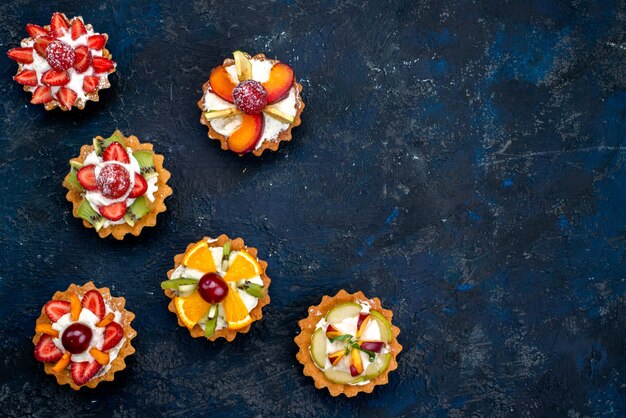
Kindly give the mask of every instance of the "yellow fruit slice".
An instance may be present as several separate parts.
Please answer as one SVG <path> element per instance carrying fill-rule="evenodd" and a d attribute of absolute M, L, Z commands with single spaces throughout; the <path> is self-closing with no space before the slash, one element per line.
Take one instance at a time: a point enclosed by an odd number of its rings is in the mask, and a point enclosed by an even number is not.
<path fill-rule="evenodd" d="M 217 272 L 212 253 L 209 248 L 206 240 L 202 240 L 194 245 L 190 250 L 185 253 L 182 262 L 183 265 L 200 271 L 204 273 Z"/>
<path fill-rule="evenodd" d="M 252 320 L 244 303 L 235 288 L 231 286 L 225 299 L 221 302 L 224 309 L 224 315 L 229 329 L 236 330 L 243 328 L 252 322 Z"/>
<path fill-rule="evenodd" d="M 223 279 L 228 282 L 233 282 L 245 279 L 249 279 L 261 274 L 261 267 L 255 258 L 245 251 L 240 251 L 234 259 L 232 263 L 229 267 Z"/>
<path fill-rule="evenodd" d="M 190 295 L 185 297 L 175 297 L 174 300 L 175 307 L 179 317 L 186 326 L 191 329 L 197 324 L 200 319 L 207 315 L 211 305 L 203 299 L 199 293 L 196 291 Z"/>

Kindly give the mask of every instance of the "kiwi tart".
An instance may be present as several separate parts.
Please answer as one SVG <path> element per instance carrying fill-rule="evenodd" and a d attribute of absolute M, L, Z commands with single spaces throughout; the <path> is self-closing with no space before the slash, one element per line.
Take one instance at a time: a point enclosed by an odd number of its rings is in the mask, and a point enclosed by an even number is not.
<path fill-rule="evenodd" d="M 304 367 L 304 374 L 313 378 L 317 389 L 326 387 L 333 397 L 342 394 L 351 398 L 361 392 L 371 393 L 375 386 L 386 384 L 388 380 L 388 373 L 397 368 L 396 357 L 403 347 L 396 341 L 401 330 L 392 324 L 392 311 L 383 309 L 378 298 L 369 299 L 361 292 L 350 294 L 341 289 L 334 297 L 324 296 L 320 304 L 309 308 L 309 316 L 299 322 L 301 333 L 294 339 L 299 348 L 296 358 Z"/>
<path fill-rule="evenodd" d="M 164 157 L 154 153 L 152 144 L 142 143 L 134 136 L 126 137 L 118 129 L 109 138 L 95 137 L 92 145 L 83 145 L 79 156 L 70 160 L 70 169 L 62 184 L 69 190 L 65 197 L 73 204 L 73 216 L 82 219 L 85 227 L 95 229 L 102 238 L 112 235 L 120 241 L 127 234 L 139 235 L 143 227 L 156 225 L 156 215 L 167 210 L 163 200 L 172 194 L 172 189 L 166 184 L 171 174 L 163 168 Z"/>

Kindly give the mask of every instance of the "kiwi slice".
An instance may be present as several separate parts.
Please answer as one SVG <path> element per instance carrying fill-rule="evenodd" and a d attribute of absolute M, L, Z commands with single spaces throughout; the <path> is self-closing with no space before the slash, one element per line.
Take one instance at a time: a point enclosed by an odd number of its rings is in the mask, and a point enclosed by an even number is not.
<path fill-rule="evenodd" d="M 242 282 L 244 283 L 238 283 L 237 286 L 239 289 L 243 290 L 247 293 L 257 298 L 262 298 L 264 295 L 264 287 L 258 284 L 247 281 Z"/>
<path fill-rule="evenodd" d="M 149 212 L 151 208 L 144 196 L 141 196 L 135 200 L 131 206 L 127 208 L 126 214 L 124 216 L 125 221 L 132 227 L 138 220 Z"/>
<path fill-rule="evenodd" d="M 113 142 L 119 142 L 122 146 L 126 147 L 124 139 L 125 139 L 121 132 L 116 130 L 110 137 L 105 139 L 99 138 L 94 138 L 93 142 L 93 146 L 97 154 L 97 155 L 101 156 L 106 148 Z"/>
<path fill-rule="evenodd" d="M 105 220 L 99 213 L 95 211 L 86 199 L 83 199 L 78 209 L 78 215 L 85 220 L 92 224 L 96 231 L 99 231 L 104 224 Z"/>
<path fill-rule="evenodd" d="M 208 317 L 205 324 L 205 336 L 208 338 L 212 336 L 215 331 L 217 323 L 219 304 L 213 304 L 209 310 Z"/>
<path fill-rule="evenodd" d="M 164 289 L 178 289 L 179 286 L 184 285 L 197 284 L 198 280 L 196 279 L 184 278 L 180 278 L 176 279 L 172 279 L 161 282 L 161 288 Z"/>
<path fill-rule="evenodd" d="M 133 156 L 137 161 L 139 165 L 141 170 L 141 174 L 144 178 L 148 179 L 157 175 L 156 169 L 154 165 L 153 156 L 154 156 L 153 152 L 149 151 L 134 151 Z"/>
<path fill-rule="evenodd" d="M 79 169 L 80 170 L 83 166 L 83 164 L 79 162 L 75 161 L 70 161 L 70 170 L 69 175 L 67 178 L 67 182 L 71 187 L 76 189 L 82 191 L 83 189 L 82 185 L 78 182 L 76 175 Z"/>

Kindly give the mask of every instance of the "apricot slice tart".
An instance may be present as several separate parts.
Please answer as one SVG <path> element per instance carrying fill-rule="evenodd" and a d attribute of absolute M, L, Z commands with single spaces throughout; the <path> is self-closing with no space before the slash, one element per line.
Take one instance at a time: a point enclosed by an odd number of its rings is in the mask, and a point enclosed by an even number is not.
<path fill-rule="evenodd" d="M 188 246 L 185 253 L 174 256 L 175 267 L 168 272 L 168 280 L 161 282 L 161 287 L 171 300 L 168 309 L 178 316 L 179 325 L 187 328 L 193 337 L 203 337 L 213 341 L 221 337 L 231 342 L 238 333 L 247 333 L 252 323 L 262 318 L 262 308 L 270 302 L 268 291 L 271 280 L 266 274 L 267 262 L 257 259 L 257 249 L 246 246 L 241 238 L 231 239 L 224 234 L 215 239 L 205 238 Z"/>
<path fill-rule="evenodd" d="M 234 59 L 226 59 L 223 64 L 212 69 L 209 79 L 203 86 L 203 98 L 197 103 L 202 111 L 200 122 L 209 128 L 209 137 L 220 141 L 223 150 L 230 150 L 240 155 L 252 152 L 256 156 L 260 156 L 265 149 L 277 150 L 280 142 L 292 140 L 291 129 L 301 124 L 300 115 L 305 105 L 300 94 L 302 87 L 296 80 L 293 69 L 287 64 L 266 58 L 264 54 L 258 54 L 253 57 L 241 51 L 234 51 Z"/>
<path fill-rule="evenodd" d="M 392 312 L 383 308 L 378 298 L 369 299 L 361 292 L 350 294 L 342 290 L 333 297 L 324 296 L 320 304 L 309 308 L 309 316 L 299 322 L 301 333 L 294 339 L 299 348 L 297 359 L 304 367 L 304 375 L 313 377 L 316 388 L 327 388 L 333 397 L 343 394 L 349 398 L 361 392 L 371 393 L 375 386 L 388 383 L 388 373 L 397 368 L 396 356 L 403 349 L 397 340 L 400 329 L 392 324 Z"/>

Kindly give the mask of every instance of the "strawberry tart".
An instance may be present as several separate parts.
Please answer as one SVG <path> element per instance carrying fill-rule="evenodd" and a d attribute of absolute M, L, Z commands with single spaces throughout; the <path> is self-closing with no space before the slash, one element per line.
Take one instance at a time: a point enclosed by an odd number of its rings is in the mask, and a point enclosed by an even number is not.
<path fill-rule="evenodd" d="M 109 35 L 95 32 L 90 24 L 85 24 L 82 17 L 75 17 L 70 20 L 62 13 L 53 13 L 50 25 L 42 26 L 27 23 L 26 30 L 30 36 L 21 41 L 21 47 L 10 49 L 7 55 L 18 63 L 18 73 L 12 78 L 18 83 L 24 86 L 24 90 L 32 93 L 31 104 L 44 104 L 46 111 L 58 107 L 65 111 L 76 107 L 83 110 L 87 101 L 99 101 L 98 91 L 111 86 L 107 76 L 115 71 L 116 65 L 111 59 L 111 55 L 105 46 Z"/>
<path fill-rule="evenodd" d="M 73 205 L 73 215 L 77 218 L 81 218 L 86 227 L 95 229 L 102 238 L 111 235 L 120 241 L 128 233 L 139 235 L 143 227 L 156 225 L 157 214 L 166 210 L 164 199 L 172 194 L 172 189 L 166 184 L 171 174 L 163 168 L 164 157 L 154 153 L 152 145 L 147 143 L 140 143 L 135 136 L 125 137 L 119 130 L 106 139 L 99 136 L 93 139 L 93 145 L 83 145 L 79 156 L 70 160 L 70 170 L 63 183 L 68 190 L 66 197 Z"/>
<path fill-rule="evenodd" d="M 288 141 L 292 138 L 291 129 L 301 124 L 300 116 L 305 106 L 301 96 L 302 87 L 296 80 L 293 69 L 288 65 L 279 61 L 266 58 L 264 54 L 258 54 L 253 57 L 241 51 L 235 51 L 233 59 L 226 59 L 223 64 L 213 69 L 208 80 L 203 86 L 203 96 L 198 105 L 202 111 L 200 122 L 209 128 L 208 136 L 221 142 L 222 149 L 232 151 L 240 155 L 251 152 L 256 156 L 260 156 L 266 149 L 277 151 L 280 141 Z"/>
<path fill-rule="evenodd" d="M 126 367 L 125 358 L 135 352 L 130 342 L 136 335 L 136 331 L 130 326 L 135 315 L 124 308 L 125 299 L 121 297 L 112 297 L 108 288 L 96 288 L 91 281 L 82 286 L 72 285 L 64 292 L 56 292 L 51 301 L 43 306 L 41 316 L 37 319 L 33 341 L 35 345 L 34 355 L 37 360 L 44 363 L 45 373 L 54 375 L 60 385 L 69 384 L 75 391 L 84 386 L 94 388 L 102 381 L 113 381 L 114 373 Z"/>

